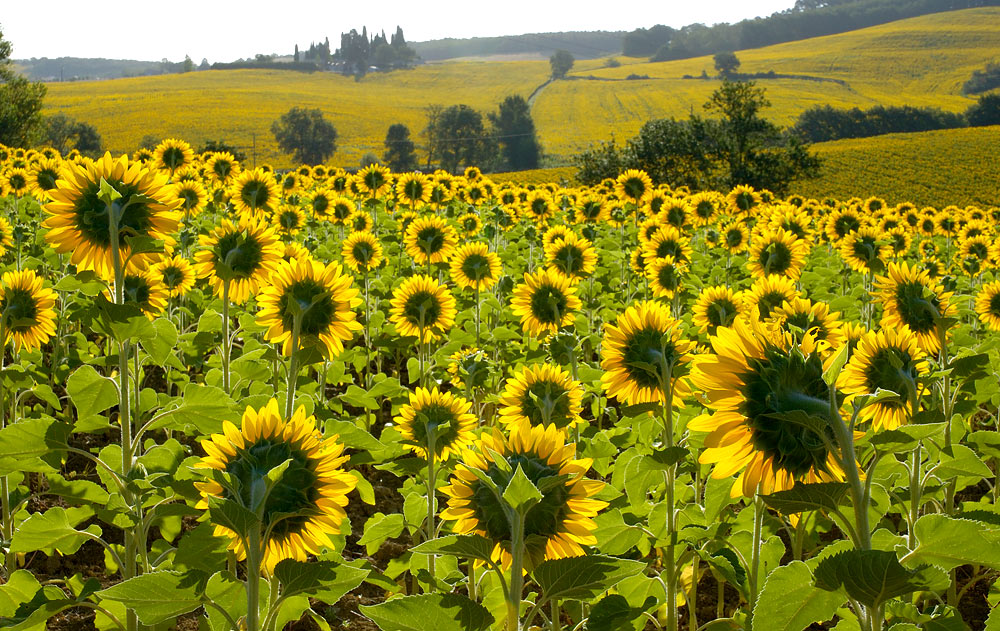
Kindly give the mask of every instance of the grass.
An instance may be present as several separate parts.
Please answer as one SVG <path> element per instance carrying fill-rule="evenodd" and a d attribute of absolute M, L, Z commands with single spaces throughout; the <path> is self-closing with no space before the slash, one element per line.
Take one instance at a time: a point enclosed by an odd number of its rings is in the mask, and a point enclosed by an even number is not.
<path fill-rule="evenodd" d="M 986 207 L 999 205 L 1000 162 L 996 159 L 996 147 L 1000 146 L 1000 126 L 895 134 L 871 138 L 843 140 L 817 144 L 814 148 L 825 161 L 820 178 L 796 183 L 792 187 L 794 192 L 819 199 L 830 196 L 840 199 L 875 196 L 881 197 L 891 204 L 909 201 L 921 206 L 972 205 Z"/>
<path fill-rule="evenodd" d="M 340 133 L 334 164 L 356 166 L 366 152 L 382 155 L 385 132 L 392 123 L 405 123 L 416 137 L 426 123 L 425 106 L 465 103 L 486 112 L 510 94 L 528 95 L 548 77 L 547 61 L 438 62 L 403 72 L 370 75 L 359 81 L 329 73 L 306 74 L 272 71 L 217 71 L 104 81 L 50 84 L 46 103 L 49 113 L 60 111 L 95 125 L 110 150 L 132 152 L 144 135 L 182 137 L 196 144 L 212 138 L 240 146 L 250 155 L 255 144 L 257 161 L 290 167 L 290 158 L 279 153 L 270 131 L 271 122 L 294 105 L 320 108 Z M 827 103 L 839 107 L 903 104 L 935 106 L 959 112 L 975 101 L 961 95 L 960 86 L 973 70 L 1000 56 L 1000 37 L 995 26 L 1000 20 L 1000 8 L 988 7 L 923 16 L 848 33 L 739 52 L 743 71 L 805 75 L 844 82 L 786 79 L 760 80 L 774 106 L 769 113 L 778 123 L 789 124 L 808 106 Z M 580 61 L 571 75 L 578 79 L 554 82 L 541 91 L 533 103 L 533 114 L 545 152 L 558 163 L 594 142 L 614 136 L 622 141 L 633 135 L 646 120 L 698 111 L 718 84 L 715 80 L 685 80 L 680 77 L 715 71 L 710 57 L 658 63 L 618 56 L 621 67 L 605 69 L 603 60 Z M 621 81 L 630 74 L 649 75 L 647 80 Z"/>

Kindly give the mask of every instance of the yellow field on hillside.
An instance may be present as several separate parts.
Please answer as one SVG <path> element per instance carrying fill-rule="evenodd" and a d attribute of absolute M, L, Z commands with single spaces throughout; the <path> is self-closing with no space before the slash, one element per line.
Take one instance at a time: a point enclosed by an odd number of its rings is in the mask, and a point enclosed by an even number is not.
<path fill-rule="evenodd" d="M 813 147 L 825 162 L 819 178 L 792 184 L 793 192 L 820 199 L 827 196 L 844 199 L 854 196 L 878 196 L 893 204 L 909 201 L 922 206 L 929 205 L 940 207 L 951 204 L 959 205 L 1000 206 L 1000 163 L 996 156 L 996 147 L 1000 146 L 1000 126 L 901 134 L 894 134 L 871 138 L 842 140 L 818 144 Z"/>
<path fill-rule="evenodd" d="M 307 74 L 273 71 L 217 71 L 105 81 L 50 84 L 46 105 L 49 112 L 60 111 L 96 126 L 108 149 L 131 152 L 145 135 L 182 137 L 196 145 L 207 140 L 224 140 L 249 152 L 255 135 L 258 161 L 289 167 L 290 157 L 278 153 L 269 125 L 292 106 L 319 107 L 340 133 L 333 164 L 355 166 L 367 151 L 381 156 L 386 129 L 401 121 L 417 136 L 426 123 L 424 108 L 430 104 L 467 104 L 486 112 L 511 93 L 527 96 L 548 77 L 549 64 L 543 61 L 448 62 L 431 64 L 408 71 L 369 75 L 360 81 L 327 73 Z M 841 80 L 849 85 L 798 79 L 760 80 L 773 106 L 769 116 L 786 125 L 811 105 L 828 103 L 836 107 L 887 105 L 932 105 L 959 112 L 975 101 L 959 94 L 961 83 L 977 68 L 1000 56 L 1000 8 L 990 7 L 924 16 L 843 34 L 739 52 L 743 71 L 797 74 Z M 658 63 L 620 57 L 623 66 L 605 69 L 603 60 L 580 61 L 572 74 L 581 78 L 548 85 L 533 102 L 533 114 L 545 152 L 562 161 L 594 142 L 614 137 L 622 141 L 633 135 L 646 120 L 697 111 L 719 83 L 713 80 L 685 80 L 680 77 L 714 71 L 710 57 Z M 582 78 L 623 79 L 630 74 L 649 75 L 649 80 L 613 81 Z"/>

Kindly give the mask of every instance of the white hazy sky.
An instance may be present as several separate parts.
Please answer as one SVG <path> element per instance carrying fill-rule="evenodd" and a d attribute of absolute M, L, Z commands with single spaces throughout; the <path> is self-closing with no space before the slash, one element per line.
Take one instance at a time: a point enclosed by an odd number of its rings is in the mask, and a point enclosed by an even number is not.
<path fill-rule="evenodd" d="M 368 2 L 353 0 L 306 0 L 267 2 L 221 2 L 217 0 L 187 0 L 101 3 L 60 0 L 48 0 L 40 5 L 30 2 L 3 0 L 0 12 L 0 29 L 14 47 L 14 58 L 74 56 L 179 61 L 187 54 L 197 63 L 204 57 L 211 62 L 250 57 L 257 53 L 290 53 L 296 43 L 303 48 L 328 36 L 334 49 L 339 45 L 339 34 L 353 28 L 392 31 L 400 24 L 408 41 L 577 30 L 630 30 L 659 23 L 677 27 L 696 22 L 711 24 L 767 15 L 791 7 L 795 0 L 608 0 L 594 1 L 504 0 L 479 3 L 474 0 L 387 0 Z"/>

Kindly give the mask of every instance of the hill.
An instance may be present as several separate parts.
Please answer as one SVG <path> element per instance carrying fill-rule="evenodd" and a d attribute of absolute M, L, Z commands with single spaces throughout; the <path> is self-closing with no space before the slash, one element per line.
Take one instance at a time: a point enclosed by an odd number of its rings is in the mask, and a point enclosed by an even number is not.
<path fill-rule="evenodd" d="M 269 130 L 271 122 L 294 105 L 321 108 L 341 133 L 334 163 L 355 166 L 366 152 L 382 153 L 386 129 L 395 122 L 405 123 L 416 136 L 426 123 L 424 108 L 431 104 L 466 104 L 486 112 L 510 94 L 530 95 L 548 79 L 549 66 L 546 60 L 497 62 L 445 62 L 387 74 L 370 74 L 360 81 L 328 73 L 305 74 L 263 70 L 215 71 L 102 81 L 50 84 L 46 105 L 49 113 L 58 111 L 95 125 L 110 150 L 131 152 L 144 136 L 181 136 L 196 144 L 215 138 L 251 151 L 256 144 L 257 160 L 287 167 L 291 160 L 278 152 Z M 827 103 L 839 107 L 903 104 L 935 106 L 959 112 L 975 101 L 961 94 L 961 85 L 975 69 L 1000 56 L 1000 8 L 988 7 L 923 16 L 844 34 L 738 52 L 744 72 L 776 72 L 800 77 L 760 80 L 774 106 L 768 114 L 782 124 L 790 124 L 806 107 Z M 533 116 L 550 163 L 567 163 L 570 156 L 596 141 L 614 136 L 622 140 L 635 134 L 646 119 L 686 115 L 693 108 L 699 108 L 719 83 L 713 79 L 682 78 L 714 71 L 711 57 L 654 63 L 621 57 L 621 67 L 605 67 L 605 59 L 579 60 L 567 80 L 549 83 L 533 98 Z"/>
<path fill-rule="evenodd" d="M 624 32 L 595 31 L 597 32 L 586 32 L 534 33 L 514 36 L 486 37 L 458 39 L 451 38 L 421 42 L 413 42 L 409 44 L 424 61 L 432 61 L 470 57 L 482 57 L 516 55 L 530 55 L 540 58 L 548 58 L 556 50 L 567 50 L 579 59 L 590 59 L 621 53 Z"/>

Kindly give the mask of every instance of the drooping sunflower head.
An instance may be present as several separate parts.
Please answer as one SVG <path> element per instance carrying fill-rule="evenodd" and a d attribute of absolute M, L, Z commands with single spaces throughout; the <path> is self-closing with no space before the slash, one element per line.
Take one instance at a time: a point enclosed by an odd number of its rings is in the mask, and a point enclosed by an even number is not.
<path fill-rule="evenodd" d="M 723 201 L 718 193 L 706 192 L 702 192 L 691 196 L 687 201 L 691 210 L 691 216 L 695 225 L 701 227 L 712 224 L 716 219 L 719 213 Z"/>
<path fill-rule="evenodd" d="M 173 175 L 181 175 L 194 163 L 194 153 L 190 145 L 182 140 L 169 138 L 161 141 L 154 150 L 153 161 L 155 168 Z"/>
<path fill-rule="evenodd" d="M 149 273 L 166 288 L 168 297 L 184 296 L 194 287 L 197 276 L 191 263 L 185 258 L 178 255 L 163 255 L 160 261 L 150 266 Z"/>
<path fill-rule="evenodd" d="M 751 187 L 746 185 L 740 185 L 733 188 L 726 197 L 729 212 L 737 216 L 753 214 L 754 210 L 761 204 L 761 195 Z"/>
<path fill-rule="evenodd" d="M 721 229 L 720 244 L 731 254 L 737 254 L 747 250 L 749 246 L 750 238 L 750 234 L 749 230 L 745 224 L 739 221 L 735 221 L 725 224 Z"/>
<path fill-rule="evenodd" d="M 666 403 L 668 389 L 673 389 L 673 403 L 679 407 L 684 407 L 684 399 L 690 392 L 685 380 L 678 377 L 682 365 L 690 361 L 694 342 L 684 339 L 680 322 L 672 318 L 666 306 L 658 302 L 646 301 L 628 307 L 617 319 L 614 325 L 606 324 L 602 350 L 602 382 L 609 397 L 614 397 L 628 405 L 657 402 Z"/>
<path fill-rule="evenodd" d="M 865 333 L 839 376 L 837 384 L 847 396 L 845 405 L 858 395 L 872 394 L 881 389 L 895 393 L 897 397 L 884 399 L 865 406 L 861 412 L 861 418 L 872 421 L 873 428 L 877 431 L 895 429 L 906 422 L 915 411 L 911 406 L 918 395 L 916 379 L 928 372 L 927 362 L 916 337 L 906 326 Z"/>
<path fill-rule="evenodd" d="M 173 196 L 181 202 L 178 208 L 186 218 L 194 217 L 204 210 L 208 200 L 208 195 L 204 187 L 200 182 L 187 180 L 179 182 L 173 186 Z"/>
<path fill-rule="evenodd" d="M 649 237 L 643 245 L 644 255 L 647 260 L 670 257 L 678 262 L 687 263 L 691 260 L 692 252 L 689 239 L 673 226 L 667 225 L 660 225 Z"/>
<path fill-rule="evenodd" d="M 573 379 L 565 369 L 551 364 L 540 364 L 524 367 L 517 371 L 507 380 L 504 391 L 500 397 L 500 423 L 511 429 L 524 421 L 536 426 L 545 426 L 553 424 L 560 429 L 567 429 L 577 425 L 585 425 L 585 420 L 581 417 L 583 389 L 581 384 Z"/>
<path fill-rule="evenodd" d="M 331 211 L 332 202 L 335 196 L 330 190 L 324 187 L 321 187 L 313 190 L 306 201 L 306 208 L 315 219 L 322 221 L 330 221 L 332 218 Z"/>
<path fill-rule="evenodd" d="M 803 240 L 796 238 L 794 234 L 779 228 L 775 230 L 766 230 L 752 240 L 747 266 L 752 275 L 756 278 L 773 275 L 786 276 L 792 279 L 797 279 L 805 265 L 805 260 L 810 246 Z"/>
<path fill-rule="evenodd" d="M 975 301 L 975 309 L 979 318 L 988 329 L 994 331 L 1000 331 L 1000 281 L 995 281 L 984 285 L 977 295 Z"/>
<path fill-rule="evenodd" d="M 406 447 L 422 458 L 427 458 L 432 449 L 431 445 L 433 440 L 433 452 L 435 459 L 444 460 L 472 442 L 477 424 L 477 417 L 470 412 L 471 402 L 450 392 L 441 393 L 436 387 L 431 390 L 421 387 L 409 394 L 409 402 L 401 407 L 399 416 L 394 419 Z"/>
<path fill-rule="evenodd" d="M 807 298 L 796 298 L 784 303 L 771 311 L 768 319 L 778 326 L 781 330 L 789 334 L 796 339 L 801 339 L 806 335 L 811 335 L 814 340 L 825 342 L 829 347 L 839 348 L 845 340 L 842 323 L 839 319 L 840 313 L 836 312 L 831 313 L 827 304 L 821 301 L 813 302 Z"/>
<path fill-rule="evenodd" d="M 378 198 L 384 196 L 392 188 L 391 171 L 387 168 L 376 163 L 367 166 L 357 173 L 356 180 L 360 193 L 365 196 L 371 198 Z"/>
<path fill-rule="evenodd" d="M 384 258 L 382 245 L 375 235 L 367 231 L 352 232 L 344 241 L 342 248 L 342 258 L 349 268 L 358 273 L 366 273 L 378 267 L 383 262 Z"/>
<path fill-rule="evenodd" d="M 863 274 L 881 273 L 885 268 L 885 263 L 892 254 L 893 249 L 883 233 L 877 228 L 865 226 L 845 236 L 840 243 L 840 253 L 845 262 L 853 269 Z"/>
<path fill-rule="evenodd" d="M 715 412 L 690 421 L 688 430 L 710 432 L 705 441 L 706 447 L 699 459 L 703 463 L 714 463 L 713 477 L 721 480 L 740 472 L 731 495 L 752 497 L 756 493 L 766 494 L 791 488 L 796 480 L 815 482 L 839 480 L 844 476 L 829 445 L 836 444 L 829 423 L 831 391 L 823 379 L 824 365 L 810 334 L 797 343 L 751 318 L 739 317 L 731 328 L 720 328 L 711 339 L 713 352 L 697 356 L 693 362 L 690 378 L 694 386 L 706 394 L 708 407 Z M 822 429 L 795 421 L 802 416 L 814 417 Z"/>
<path fill-rule="evenodd" d="M 15 352 L 24 349 L 29 351 L 40 348 L 44 344 L 56 333 L 56 314 L 54 309 L 56 294 L 52 289 L 44 287 L 43 280 L 32 270 L 4 272 L 0 286 L 0 326 L 2 333 L 1 341 L 5 349 L 8 342 L 13 339 Z"/>
<path fill-rule="evenodd" d="M 348 458 L 336 436 L 324 438 L 317 428 L 315 417 L 306 415 L 305 407 L 299 407 L 290 419 L 282 419 L 275 398 L 258 410 L 248 407 L 243 415 L 241 428 L 226 420 L 222 433 L 200 442 L 206 454 L 197 467 L 224 472 L 233 480 L 233 488 L 226 488 L 216 480 L 195 484 L 202 496 L 196 508 L 208 508 L 210 497 L 234 500 L 250 510 L 262 509 L 263 525 L 270 528 L 270 537 L 264 544 L 263 568 L 269 573 L 283 559 L 306 560 L 308 556 L 335 546 L 330 536 L 340 534 L 340 526 L 346 515 L 347 495 L 356 487 L 357 479 L 342 469 Z M 246 556 L 246 545 L 234 532 L 222 526 L 215 526 L 215 534 L 233 539 L 230 546 L 241 560 Z M 261 499 L 254 492 L 267 482 L 267 473 L 287 462 L 287 467 L 269 494 Z"/>
<path fill-rule="evenodd" d="M 357 321 L 355 310 L 362 302 L 351 278 L 343 273 L 339 264 L 333 263 L 326 265 L 312 259 L 303 258 L 280 262 L 258 297 L 260 308 L 256 323 L 267 328 L 265 336 L 271 343 L 281 343 L 284 354 L 289 355 L 300 347 L 317 347 L 325 358 L 335 358 L 343 352 L 345 343 L 353 338 L 355 332 L 363 328 Z"/>
<path fill-rule="evenodd" d="M 199 240 L 202 247 L 195 255 L 195 269 L 199 277 L 210 278 L 216 295 L 221 297 L 228 283 L 229 300 L 240 304 L 246 302 L 252 294 L 256 293 L 282 258 L 283 249 L 274 229 L 262 219 L 244 215 L 236 225 L 226 220 L 209 235 L 202 235 Z"/>
<path fill-rule="evenodd" d="M 136 306 L 151 320 L 155 319 L 166 307 L 168 295 L 167 289 L 158 276 L 150 270 L 141 271 L 137 270 L 132 270 L 125 273 L 124 278 L 124 296 L 125 304 Z M 114 296 L 109 289 L 106 295 L 109 300 L 113 300 Z"/>
<path fill-rule="evenodd" d="M 609 213 L 609 209 L 603 196 L 591 194 L 589 195 L 581 196 L 574 207 L 574 214 L 573 218 L 575 223 L 600 224 L 606 221 Z"/>
<path fill-rule="evenodd" d="M 661 258 L 645 259 L 645 275 L 654 296 L 671 299 L 682 292 L 684 279 L 688 271 L 688 266 L 682 262 L 675 261 L 673 257 L 669 255 Z"/>
<path fill-rule="evenodd" d="M 940 284 L 932 280 L 926 271 L 912 267 L 905 263 L 890 263 L 886 276 L 876 277 L 877 300 L 882 304 L 883 310 L 880 326 L 884 329 L 906 325 L 916 336 L 921 349 L 928 353 L 936 353 L 940 348 L 940 339 L 943 333 L 944 319 L 951 318 L 957 313 L 957 308 L 950 301 L 952 294 L 944 291 Z"/>
<path fill-rule="evenodd" d="M 434 215 L 414 219 L 407 228 L 404 237 L 404 243 L 407 254 L 411 256 L 417 264 L 436 263 L 447 261 L 453 254 L 458 242 L 457 233 L 445 220 Z"/>
<path fill-rule="evenodd" d="M 457 222 L 463 235 L 468 238 L 476 236 L 482 228 L 482 221 L 478 215 L 473 212 L 469 212 L 462 215 L 457 218 Z"/>
<path fill-rule="evenodd" d="M 576 282 L 586 278 L 593 274 L 596 268 L 597 260 L 597 252 L 590 241 L 577 235 L 570 230 L 562 236 L 547 244 L 544 248 L 546 264 L 549 268 L 559 272 Z"/>
<path fill-rule="evenodd" d="M 701 291 L 692 309 L 692 323 L 699 327 L 699 332 L 714 335 L 718 327 L 728 327 L 732 325 L 738 315 L 744 312 L 745 304 L 742 296 L 725 285 L 711 286 Z"/>
<path fill-rule="evenodd" d="M 440 513 L 442 519 L 455 522 L 452 530 L 460 534 L 476 533 L 494 542 L 493 559 L 508 568 L 511 561 L 511 528 L 500 499 L 518 469 L 535 485 L 544 489 L 542 499 L 526 512 L 524 523 L 527 548 L 525 567 L 529 570 L 544 560 L 585 555 L 583 546 L 596 545 L 594 516 L 608 504 L 592 498 L 603 489 L 605 483 L 585 477 L 592 460 L 576 458 L 576 445 L 567 444 L 564 432 L 551 425 L 544 427 L 523 423 L 512 429 L 509 438 L 497 429 L 480 437 L 471 447 L 462 450 L 461 459 L 449 484 L 440 490 L 448 497 L 448 507 Z M 486 475 L 498 487 L 496 492 L 480 479 L 474 470 Z M 565 482 L 554 482 L 555 476 L 566 476 Z M 555 484 L 543 484 L 547 480 Z"/>
<path fill-rule="evenodd" d="M 633 169 L 629 169 L 619 175 L 615 182 L 615 193 L 622 199 L 637 204 L 645 201 L 652 193 L 654 189 L 652 181 L 650 177 L 645 171 Z"/>
<path fill-rule="evenodd" d="M 286 261 L 290 261 L 293 259 L 312 259 L 313 257 L 311 252 L 303 244 L 293 240 L 283 243 L 283 249 L 282 260 Z"/>
<path fill-rule="evenodd" d="M 436 339 L 447 336 L 448 332 L 453 325 L 457 314 L 455 298 L 447 288 L 435 279 L 425 275 L 416 275 L 405 280 L 393 293 L 389 318 L 400 335 L 415 337 L 422 343 L 428 343 Z"/>
<path fill-rule="evenodd" d="M 172 197 L 165 175 L 145 168 L 139 163 L 130 163 L 126 156 L 115 159 L 107 152 L 102 158 L 85 166 L 68 163 L 56 188 L 48 192 L 53 201 L 45 205 L 45 210 L 50 216 L 42 223 L 48 230 L 44 238 L 60 253 L 71 253 L 70 260 L 81 270 L 91 270 L 107 280 L 114 278 L 113 253 L 125 262 L 131 253 L 125 237 L 146 237 L 163 241 L 168 249 L 175 244 L 173 233 L 177 230 L 181 214 L 177 211 L 180 201 Z M 100 197 L 102 179 L 121 196 L 111 202 L 111 212 L 118 217 L 117 226 L 118 253 L 112 252 L 112 225 L 106 202 Z M 131 256 L 131 264 L 142 268 L 160 257 L 158 253 L 142 253 Z"/>
<path fill-rule="evenodd" d="M 31 166 L 29 173 L 29 178 L 31 189 L 35 197 L 40 200 L 49 200 L 48 192 L 53 189 L 57 188 L 57 181 L 62 178 L 62 162 L 57 158 L 43 158 Z"/>
<path fill-rule="evenodd" d="M 905 228 L 900 226 L 890 230 L 885 234 L 892 256 L 896 258 L 900 258 L 904 256 L 909 252 L 912 242 L 913 237 L 911 232 Z"/>
<path fill-rule="evenodd" d="M 537 337 L 545 337 L 572 323 L 576 312 L 581 308 L 582 303 L 569 279 L 558 272 L 547 268 L 536 272 L 525 274 L 523 283 L 515 287 L 511 301 L 512 313 L 520 319 L 523 328 L 531 335 Z"/>
<path fill-rule="evenodd" d="M 861 218 L 856 209 L 852 207 L 845 207 L 832 213 L 826 225 L 826 234 L 830 242 L 837 244 L 843 238 L 849 234 L 859 229 L 863 225 Z"/>
<path fill-rule="evenodd" d="M 502 265 L 498 256 L 494 253 L 489 251 L 488 245 L 483 242 L 472 242 L 459 247 L 451 258 L 450 263 L 450 270 L 452 279 L 459 288 L 484 290 L 493 286 L 499 280 L 502 273 Z"/>
<path fill-rule="evenodd" d="M 455 352 L 449 356 L 447 371 L 451 378 L 451 383 L 455 388 L 462 389 L 477 387 L 483 387 L 490 372 L 490 368 L 485 352 L 477 347 L 468 347 Z"/>
<path fill-rule="evenodd" d="M 240 164 L 230 152 L 215 152 L 208 159 L 205 166 L 205 173 L 208 179 L 216 185 L 225 187 L 230 185 L 239 174 L 241 170 Z"/>
<path fill-rule="evenodd" d="M 426 203 L 430 202 L 433 188 L 433 183 L 428 176 L 421 173 L 413 172 L 400 175 L 395 184 L 395 191 L 397 202 L 401 205 L 411 208 L 418 208 Z"/>
<path fill-rule="evenodd" d="M 242 214 L 261 214 L 268 215 L 274 212 L 280 202 L 281 192 L 273 174 L 258 167 L 257 169 L 243 171 L 238 175 L 230 186 L 230 196 L 231 202 L 237 211 Z"/>
<path fill-rule="evenodd" d="M 769 318 L 772 311 L 786 302 L 790 302 L 798 298 L 800 294 L 793 280 L 786 276 L 771 276 L 758 277 L 744 294 L 746 313 L 757 312 L 761 320 L 765 320 Z"/>
<path fill-rule="evenodd" d="M 298 206 L 289 204 L 282 204 L 274 215 L 274 222 L 280 234 L 284 236 L 289 236 L 299 233 L 305 226 L 306 222 L 306 218 L 303 212 Z"/>

